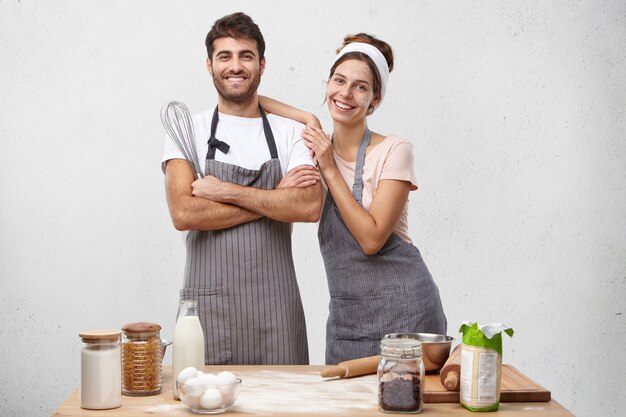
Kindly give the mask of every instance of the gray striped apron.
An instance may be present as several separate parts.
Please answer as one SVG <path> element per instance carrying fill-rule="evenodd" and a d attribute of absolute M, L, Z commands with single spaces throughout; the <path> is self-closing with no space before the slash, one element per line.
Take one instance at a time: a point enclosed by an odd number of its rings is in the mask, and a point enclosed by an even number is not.
<path fill-rule="evenodd" d="M 318 236 L 326 271 L 330 297 L 329 315 L 326 330 L 326 364 L 335 364 L 345 360 L 376 355 L 380 352 L 379 346 L 381 338 L 387 333 L 424 332 L 446 334 L 447 325 L 438 290 L 418 249 L 392 233 L 379 252 L 371 256 L 365 254 L 343 221 L 333 199 L 332 194 L 328 191 L 319 225 Z M 366 129 L 358 149 L 352 193 L 358 203 L 362 206 L 363 174 L 366 148 L 372 134 Z"/>
<path fill-rule="evenodd" d="M 189 232 L 187 238 L 187 254 L 184 286 L 180 293 L 181 299 L 198 299 L 200 321 L 205 335 L 205 364 L 308 364 L 308 349 L 304 314 L 294 268 L 291 243 L 291 224 L 263 218 L 223 230 Z M 251 187 L 274 190 L 282 178 L 281 168 L 272 131 L 264 112 L 260 109 L 266 140 L 272 157 L 257 170 L 252 170 L 215 160 L 215 148 L 228 151 L 228 145 L 216 139 L 215 134 L 219 117 L 216 107 L 213 117 L 205 170 L 205 174 L 214 176 L 220 180 Z"/>

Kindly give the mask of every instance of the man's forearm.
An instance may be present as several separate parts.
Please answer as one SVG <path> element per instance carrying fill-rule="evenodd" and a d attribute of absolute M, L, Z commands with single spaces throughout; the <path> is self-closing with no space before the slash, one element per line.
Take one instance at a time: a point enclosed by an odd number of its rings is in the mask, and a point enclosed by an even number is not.
<path fill-rule="evenodd" d="M 231 184 L 228 195 L 224 197 L 224 202 L 235 205 L 253 212 L 265 217 L 284 222 L 318 222 L 321 210 L 322 198 L 321 186 L 319 182 L 317 184 L 304 188 L 286 188 L 267 190 Z"/>
<path fill-rule="evenodd" d="M 174 224 L 177 230 L 218 230 L 225 229 L 255 220 L 263 216 L 244 208 L 234 205 L 216 202 L 196 197 L 187 197 L 188 201 L 184 204 L 179 204 L 174 208 L 170 207 L 170 213 Z"/>
<path fill-rule="evenodd" d="M 244 208 L 196 197 L 191 194 L 191 184 L 194 180 L 194 175 L 187 161 L 175 159 L 168 162 L 165 176 L 167 200 L 172 222 L 177 230 L 217 230 L 224 229 L 254 220 L 261 216 Z"/>

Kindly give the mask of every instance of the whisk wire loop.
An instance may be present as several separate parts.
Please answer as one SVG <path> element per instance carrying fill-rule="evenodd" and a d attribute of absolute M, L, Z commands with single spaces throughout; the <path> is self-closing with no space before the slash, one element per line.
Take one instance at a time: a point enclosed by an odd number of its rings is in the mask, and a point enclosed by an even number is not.
<path fill-rule="evenodd" d="M 167 133 L 170 138 L 180 151 L 185 159 L 191 164 L 197 178 L 203 178 L 204 176 L 202 168 L 198 158 L 192 117 L 187 107 L 184 103 L 176 101 L 171 101 L 163 106 L 160 113 L 161 121 Z"/>

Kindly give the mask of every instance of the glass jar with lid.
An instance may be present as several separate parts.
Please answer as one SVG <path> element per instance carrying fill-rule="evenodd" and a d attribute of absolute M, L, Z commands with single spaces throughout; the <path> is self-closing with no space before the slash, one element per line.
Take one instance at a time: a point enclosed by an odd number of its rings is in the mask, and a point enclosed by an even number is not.
<path fill-rule="evenodd" d="M 378 403 L 380 411 L 390 413 L 418 413 L 422 411 L 423 397 L 424 366 L 422 360 L 422 351 L 421 342 L 407 332 L 406 334 L 388 334 L 380 341 L 381 357 L 377 373 L 379 386 L 378 393 Z"/>
<path fill-rule="evenodd" d="M 79 333 L 83 343 L 81 351 L 81 363 L 80 404 L 81 408 L 99 410 L 116 408 L 121 406 L 122 399 L 121 388 L 121 375 L 120 330 L 87 330 Z"/>
<path fill-rule="evenodd" d="M 160 335 L 161 326 L 154 323 L 140 322 L 126 324 L 122 328 L 123 333 L 122 344 L 122 394 L 129 396 L 146 396 L 159 394 L 162 389 L 162 345 Z"/>

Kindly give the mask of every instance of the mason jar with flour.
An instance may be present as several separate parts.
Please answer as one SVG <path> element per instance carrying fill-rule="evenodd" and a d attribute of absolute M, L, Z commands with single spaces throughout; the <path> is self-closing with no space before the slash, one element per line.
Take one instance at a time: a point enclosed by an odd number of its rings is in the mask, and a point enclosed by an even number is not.
<path fill-rule="evenodd" d="M 81 352 L 81 369 L 80 402 L 81 408 L 98 410 L 103 409 L 110 409 L 120 407 L 122 402 L 121 379 L 121 356 L 120 339 L 121 331 L 109 330 L 89 330 L 78 333 L 84 343 Z"/>

